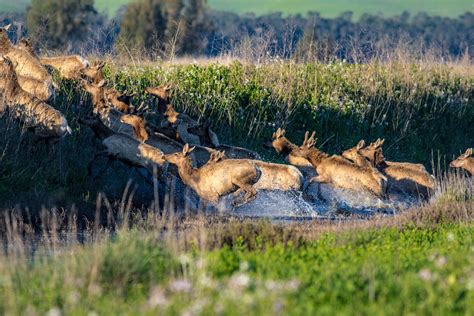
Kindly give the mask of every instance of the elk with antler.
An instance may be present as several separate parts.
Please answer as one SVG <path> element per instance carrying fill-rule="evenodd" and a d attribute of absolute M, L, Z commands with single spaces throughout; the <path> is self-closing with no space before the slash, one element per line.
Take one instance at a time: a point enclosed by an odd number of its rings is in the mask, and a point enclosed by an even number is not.
<path fill-rule="evenodd" d="M 389 181 L 389 187 L 394 190 L 404 192 L 413 195 L 420 195 L 423 197 L 428 197 L 429 191 L 434 190 L 435 186 L 435 180 L 433 176 L 428 173 L 423 165 L 403 162 L 396 162 L 386 161 L 382 149 L 382 145 L 386 141 L 379 139 L 377 141 L 364 148 L 360 148 L 356 153 L 367 159 L 371 165 L 375 167 L 387 177 Z"/>
<path fill-rule="evenodd" d="M 296 152 L 300 149 L 296 145 L 289 141 L 285 136 L 286 131 L 282 128 L 278 128 L 276 132 L 273 132 L 272 139 L 264 144 L 264 148 L 273 148 L 276 152 L 284 157 L 286 162 L 292 165 L 299 167 L 313 167 L 309 160 L 303 157 L 296 155 Z M 306 141 L 307 136 L 306 134 L 305 139 L 305 143 Z"/>
<path fill-rule="evenodd" d="M 292 154 L 308 159 L 315 169 L 318 175 L 313 179 L 320 183 L 329 183 L 341 188 L 353 190 L 366 190 L 374 194 L 379 197 L 386 197 L 386 178 L 379 173 L 370 172 L 365 168 L 356 165 L 344 158 L 336 155 L 330 156 L 314 147 L 316 142 L 314 137 L 315 132 L 309 137 L 309 132 L 306 132 L 304 141 L 298 150 L 294 150 Z"/>
<path fill-rule="evenodd" d="M 190 187 L 202 198 L 210 202 L 217 202 L 221 197 L 232 193 L 236 196 L 243 192 L 244 194 L 243 199 L 235 199 L 232 204 L 236 206 L 246 203 L 255 198 L 256 194 L 256 190 L 253 186 L 260 179 L 260 172 L 255 163 L 249 160 L 227 159 L 218 161 L 214 163 L 207 164 L 199 168 L 194 168 L 190 154 L 194 148 L 190 148 L 188 144 L 184 144 L 183 151 L 171 154 L 167 154 L 163 156 L 164 160 L 172 164 L 177 166 L 179 175 L 185 184 Z"/>

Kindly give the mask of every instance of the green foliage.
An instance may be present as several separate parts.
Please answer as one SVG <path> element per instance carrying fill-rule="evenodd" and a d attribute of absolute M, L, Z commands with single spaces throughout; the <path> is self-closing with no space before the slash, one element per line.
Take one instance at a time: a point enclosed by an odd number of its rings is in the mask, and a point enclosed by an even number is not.
<path fill-rule="evenodd" d="M 455 72 L 444 66 L 427 66 L 397 63 L 383 65 L 375 63 L 360 65 L 339 62 L 327 64 L 315 64 L 271 63 L 267 65 L 244 65 L 236 62 L 229 66 L 217 65 L 199 66 L 195 65 L 150 67 L 113 72 L 112 77 L 119 89 L 136 92 L 142 95 L 146 86 L 170 83 L 174 86 L 172 102 L 181 110 L 210 122 L 224 141 L 232 144 L 250 146 L 261 152 L 261 144 L 266 141 L 277 127 L 286 127 L 290 139 L 299 144 L 306 130 L 316 130 L 320 143 L 325 143 L 324 150 L 337 153 L 363 139 L 371 141 L 379 137 L 387 138 L 386 155 L 387 159 L 420 162 L 430 166 L 433 151 L 450 156 L 471 145 L 467 141 L 474 137 L 470 123 L 474 118 L 472 78 Z"/>
<path fill-rule="evenodd" d="M 372 141 L 380 137 L 387 139 L 384 151 L 388 160 L 419 162 L 431 167 L 432 154 L 446 156 L 447 161 L 469 146 L 474 134 L 472 127 L 474 116 L 472 78 L 468 71 L 464 73 L 444 65 L 390 64 L 376 64 L 355 65 L 345 63 L 321 64 L 275 63 L 260 65 L 245 65 L 238 63 L 227 65 L 157 65 L 140 68 L 109 68 L 107 75 L 118 90 L 137 93 L 134 105 L 146 100 L 152 110 L 155 105 L 144 93 L 145 87 L 165 83 L 173 84 L 172 101 L 180 111 L 184 111 L 197 119 L 209 121 L 224 144 L 237 145 L 256 150 L 269 161 L 282 161 L 273 150 L 264 149 L 262 145 L 279 126 L 286 127 L 289 140 L 301 144 L 305 130 L 315 130 L 319 139 L 317 145 L 329 153 L 337 153 L 356 144 L 361 139 Z M 78 118 L 83 118 L 90 105 L 89 97 L 71 82 L 62 82 L 53 106 L 65 114 L 73 130 L 73 134 L 66 137 L 56 145 L 54 155 L 42 144 L 33 143 L 30 133 L 22 133 L 16 121 L 5 118 L 0 119 L 0 130 L 4 136 L 0 140 L 0 199 L 6 208 L 18 204 L 37 209 L 43 204 L 48 207 L 95 202 L 96 193 L 104 191 L 110 199 L 120 199 L 127 181 L 134 173 L 120 162 L 108 163 L 103 159 L 94 160 L 92 176 L 88 174 L 87 165 L 102 148 L 89 128 L 78 123 Z M 138 192 L 147 190 L 151 187 L 136 175 L 133 180 L 139 185 Z M 148 114 L 147 119 L 158 124 L 156 115 Z M 100 174 L 106 164 L 110 167 Z M 17 142 L 19 134 L 23 142 Z"/>
<path fill-rule="evenodd" d="M 472 263 L 474 259 L 473 246 L 474 225 L 453 224 L 422 229 L 413 227 L 355 230 L 339 233 L 327 233 L 304 244 L 297 245 L 276 243 L 257 237 L 260 248 L 249 250 L 245 235 L 234 245 L 215 250 L 190 253 L 179 249 L 170 255 L 152 233 L 121 230 L 113 240 L 98 241 L 89 245 L 72 247 L 56 254 L 38 252 L 32 260 L 18 256 L 0 257 L 0 314 L 46 313 L 60 310 L 64 314 L 86 314 L 92 312 L 103 314 L 152 314 L 173 315 L 186 313 L 239 315 L 246 314 L 268 315 L 276 313 L 288 315 L 315 314 L 444 314 L 470 314 L 474 312 Z M 173 233 L 173 240 L 183 235 Z"/>
<path fill-rule="evenodd" d="M 199 51 L 205 43 L 202 39 L 202 33 L 208 30 L 210 25 L 205 16 L 206 8 L 204 0 L 179 1 L 173 0 L 138 0 L 131 3 L 128 7 L 121 25 L 121 29 L 117 46 L 120 49 L 141 48 L 158 53 L 164 53 L 168 55 L 173 55 L 177 53 L 195 53 Z"/>
<path fill-rule="evenodd" d="M 27 20 L 29 35 L 35 42 L 47 48 L 56 49 L 66 49 L 67 45 L 74 45 L 86 39 L 94 20 L 96 13 L 94 6 L 94 0 L 33 0 L 28 10 Z"/>

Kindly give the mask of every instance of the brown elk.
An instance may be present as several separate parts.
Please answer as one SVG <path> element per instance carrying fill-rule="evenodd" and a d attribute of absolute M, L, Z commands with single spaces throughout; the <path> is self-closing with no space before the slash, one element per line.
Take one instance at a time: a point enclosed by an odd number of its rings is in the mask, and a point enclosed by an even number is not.
<path fill-rule="evenodd" d="M 172 126 L 176 128 L 177 134 L 178 139 L 177 140 L 182 142 L 192 144 L 201 145 L 199 137 L 195 135 L 188 132 L 188 128 L 194 126 L 198 124 L 195 120 L 188 116 L 188 115 L 177 112 L 172 105 L 168 105 L 167 110 L 163 114 L 166 120 L 166 123 L 162 125 L 168 125 Z"/>
<path fill-rule="evenodd" d="M 24 38 L 21 38 L 17 45 L 17 47 L 21 49 L 25 49 L 27 51 L 33 56 L 37 57 L 34 49 L 30 39 L 28 38 L 22 37 Z"/>
<path fill-rule="evenodd" d="M 56 139 L 62 137 L 71 131 L 66 119 L 61 113 L 42 101 L 22 89 L 19 85 L 13 64 L 8 58 L 0 56 L 0 91 L 3 96 L 4 102 L 9 112 L 17 119 L 24 123 L 25 127 L 33 129 L 37 137 L 48 139 Z"/>
<path fill-rule="evenodd" d="M 264 144 L 264 148 L 273 148 L 278 153 L 285 157 L 285 161 L 290 164 L 299 167 L 313 167 L 309 160 L 303 157 L 299 156 L 295 154 L 300 148 L 288 140 L 285 136 L 286 131 L 284 129 L 278 128 L 276 132 L 273 132 L 272 139 Z"/>
<path fill-rule="evenodd" d="M 17 75 L 17 79 L 20 86 L 23 90 L 31 94 L 39 99 L 43 101 L 47 101 L 54 97 L 55 91 L 53 87 L 50 83 L 43 81 L 38 80 L 33 78 Z"/>
<path fill-rule="evenodd" d="M 90 64 L 87 60 L 82 57 L 78 55 L 59 56 L 51 57 L 38 57 L 36 54 L 30 39 L 28 38 L 22 38 L 18 43 L 17 47 L 25 50 L 38 59 L 42 65 L 49 66 L 57 70 L 60 76 L 64 78 L 73 80 L 79 78 L 82 71 L 90 66 Z"/>
<path fill-rule="evenodd" d="M 201 145 L 220 151 L 225 151 L 227 157 L 234 159 L 261 159 L 259 155 L 255 152 L 244 148 L 220 144 L 219 143 L 216 135 L 210 128 L 207 124 L 200 124 L 195 126 L 188 128 L 188 132 L 198 136 L 200 140 Z M 217 143 L 219 145 L 214 145 Z"/>
<path fill-rule="evenodd" d="M 13 63 L 16 74 L 21 76 L 33 78 L 40 81 L 47 82 L 53 85 L 53 81 L 51 76 L 43 65 L 39 61 L 39 60 L 26 49 L 19 48 L 14 46 L 11 42 L 8 37 L 7 32 L 10 26 L 8 25 L 0 29 L 0 54 L 9 59 Z"/>
<path fill-rule="evenodd" d="M 314 147 L 315 144 L 314 133 L 308 138 L 309 133 L 306 132 L 304 142 L 297 151 L 293 151 L 293 154 L 308 159 L 316 170 L 318 176 L 312 179 L 322 183 L 329 183 L 341 188 L 353 190 L 359 190 L 363 189 L 373 193 L 377 196 L 382 197 L 386 197 L 386 178 L 374 172 L 369 172 L 364 168 L 356 165 L 344 158 L 336 155 L 330 156 Z"/>
<path fill-rule="evenodd" d="M 97 84 L 98 83 L 105 79 L 103 72 L 103 68 L 107 65 L 104 61 L 95 61 L 97 62 L 93 62 L 90 66 L 86 68 L 81 70 L 81 73 L 85 76 L 92 80 L 92 82 Z"/>
<path fill-rule="evenodd" d="M 399 191 L 405 192 L 414 195 L 420 195 L 424 197 L 427 197 L 430 190 L 434 190 L 435 186 L 435 181 L 433 176 L 428 173 L 423 165 L 403 162 L 394 162 L 386 161 L 381 148 L 385 141 L 378 139 L 377 141 L 364 148 L 359 149 L 357 153 L 364 157 L 388 178 L 390 188 Z"/>
<path fill-rule="evenodd" d="M 127 95 L 120 93 L 114 89 L 105 89 L 105 97 L 106 101 L 112 105 L 115 108 L 120 111 L 124 113 L 129 113 L 130 111 L 130 100 L 129 100 Z M 128 99 L 128 103 L 124 101 L 124 99 Z"/>
<path fill-rule="evenodd" d="M 163 152 L 156 148 L 139 142 L 125 134 L 116 133 L 106 138 L 102 142 L 106 149 L 106 153 L 107 155 L 118 159 L 135 166 L 149 168 L 154 164 L 161 166 L 165 163 L 163 156 Z"/>
<path fill-rule="evenodd" d="M 103 108 L 108 107 L 112 107 L 123 113 L 130 113 L 130 105 L 122 101 L 122 100 L 127 98 L 127 96 L 118 92 L 114 89 L 106 87 L 106 80 L 102 80 L 98 82 L 94 82 L 90 83 L 85 80 L 80 80 L 80 86 L 87 92 L 92 95 L 92 104 L 95 112 Z"/>
<path fill-rule="evenodd" d="M 450 167 L 457 168 L 462 168 L 469 172 L 472 175 L 474 175 L 474 158 L 470 156 L 472 156 L 472 148 L 468 148 L 465 153 L 461 155 L 455 160 L 450 163 Z"/>
<path fill-rule="evenodd" d="M 235 197 L 242 192 L 245 193 L 242 199 L 234 199 L 232 204 L 235 206 L 248 202 L 255 198 L 256 194 L 256 189 L 252 186 L 260 179 L 260 172 L 253 162 L 248 160 L 226 159 L 211 164 L 207 164 L 199 168 L 194 168 L 190 154 L 193 150 L 187 143 L 183 148 L 182 152 L 164 155 L 163 158 L 170 163 L 177 166 L 179 175 L 185 184 L 190 187 L 202 198 L 211 202 L 217 202 L 221 197 L 233 193 Z"/>
<path fill-rule="evenodd" d="M 41 64 L 49 66 L 57 70 L 62 78 L 74 80 L 79 78 L 82 72 L 90 66 L 90 64 L 87 60 L 82 57 L 78 55 L 71 55 L 67 56 L 45 57 L 40 57 L 39 60 Z"/>
<path fill-rule="evenodd" d="M 97 113 L 101 110 L 107 107 L 107 101 L 105 97 L 105 87 L 106 81 L 104 80 L 100 80 L 102 81 L 95 83 L 97 82 L 89 83 L 89 82 L 85 80 L 81 80 L 80 83 L 81 88 L 91 95 L 92 101 L 93 113 Z"/>
<path fill-rule="evenodd" d="M 360 151 L 363 156 L 367 158 L 374 167 L 384 163 L 390 166 L 394 166 L 403 167 L 403 168 L 417 170 L 421 172 L 427 172 L 425 166 L 421 164 L 410 163 L 406 162 L 398 162 L 386 161 L 382 150 L 382 146 L 386 140 L 378 138 L 376 142 L 370 144 L 366 147 L 361 149 Z"/>
<path fill-rule="evenodd" d="M 166 111 L 169 105 L 170 106 L 171 106 L 170 99 L 170 94 L 171 86 L 169 85 L 161 85 L 157 87 L 146 87 L 145 92 L 157 98 L 158 102 L 157 107 L 158 112 L 163 115 Z"/>
<path fill-rule="evenodd" d="M 132 115 L 128 114 L 126 115 L 122 115 L 120 119 L 121 122 L 131 125 L 133 128 L 134 137 L 141 142 L 145 142 L 149 139 L 149 135 L 146 129 L 146 123 L 145 119 L 136 115 Z"/>

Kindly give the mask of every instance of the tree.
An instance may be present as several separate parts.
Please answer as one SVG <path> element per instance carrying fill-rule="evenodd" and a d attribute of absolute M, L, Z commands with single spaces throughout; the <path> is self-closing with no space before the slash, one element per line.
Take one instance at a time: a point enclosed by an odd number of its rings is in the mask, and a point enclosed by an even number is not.
<path fill-rule="evenodd" d="M 199 52 L 205 47 L 207 35 L 206 32 L 211 25 L 206 14 L 206 0 L 137 0 L 129 5 L 122 21 L 118 47 L 125 46 L 129 48 L 144 48 L 148 51 L 163 53 L 167 55 L 181 54 L 185 53 L 189 54 Z"/>
<path fill-rule="evenodd" d="M 91 28 L 98 16 L 97 12 L 94 8 L 94 0 L 32 0 L 31 6 L 27 9 L 27 22 L 29 35 L 34 42 L 51 49 L 73 50 L 77 45 L 83 46 L 83 42 L 89 34 Z"/>
<path fill-rule="evenodd" d="M 166 0 L 139 0 L 129 4 L 121 24 L 121 28 L 118 41 L 119 46 L 124 45 L 128 47 L 134 47 L 144 48 L 148 50 L 154 48 L 162 48 L 166 27 L 166 18 L 163 5 Z"/>

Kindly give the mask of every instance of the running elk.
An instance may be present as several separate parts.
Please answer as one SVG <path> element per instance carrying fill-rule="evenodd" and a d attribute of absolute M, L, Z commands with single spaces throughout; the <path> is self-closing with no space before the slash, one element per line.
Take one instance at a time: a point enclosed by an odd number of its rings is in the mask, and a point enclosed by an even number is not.
<path fill-rule="evenodd" d="M 202 198 L 210 202 L 217 202 L 223 196 L 233 193 L 237 197 L 242 191 L 244 194 L 243 198 L 235 198 L 233 202 L 233 206 L 237 206 L 248 202 L 255 198 L 256 194 L 256 189 L 252 186 L 260 179 L 260 172 L 253 161 L 245 160 L 229 159 L 221 160 L 211 164 L 207 164 L 199 168 L 194 168 L 190 153 L 194 150 L 185 143 L 182 152 L 164 155 L 163 159 L 177 166 L 179 175 L 185 184 L 190 187 Z"/>
<path fill-rule="evenodd" d="M 368 159 L 372 166 L 376 167 L 380 171 L 387 176 L 389 183 L 389 187 L 394 190 L 404 192 L 413 195 L 420 195 L 425 198 L 428 197 L 429 191 L 434 190 L 435 186 L 435 180 L 433 176 L 428 173 L 423 165 L 410 163 L 386 161 L 382 150 L 383 140 L 378 139 L 377 141 L 364 148 L 359 149 L 357 153 Z"/>
<path fill-rule="evenodd" d="M 20 86 L 12 63 L 8 58 L 0 56 L 0 91 L 3 96 L 5 106 L 14 117 L 23 123 L 26 128 L 34 129 L 36 137 L 47 139 L 55 139 L 60 138 L 71 132 L 70 128 L 65 117 L 58 111 L 29 93 L 24 91 Z"/>
<path fill-rule="evenodd" d="M 309 133 L 306 132 L 304 141 L 299 151 L 294 151 L 293 153 L 309 160 L 315 169 L 318 175 L 313 179 L 321 183 L 329 183 L 341 188 L 357 191 L 362 189 L 371 192 L 379 197 L 386 197 L 386 178 L 383 176 L 356 165 L 342 157 L 336 155 L 330 156 L 314 147 L 315 144 L 314 133 L 308 138 Z"/>

